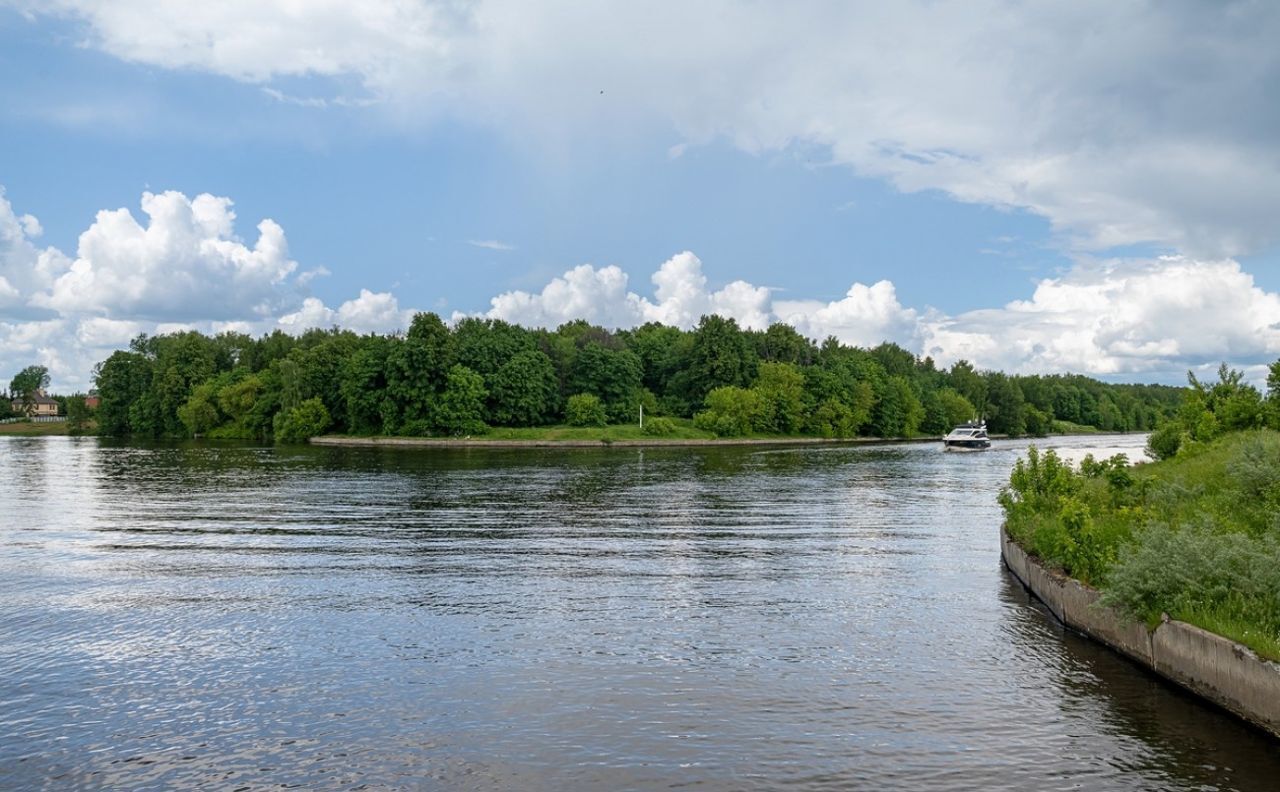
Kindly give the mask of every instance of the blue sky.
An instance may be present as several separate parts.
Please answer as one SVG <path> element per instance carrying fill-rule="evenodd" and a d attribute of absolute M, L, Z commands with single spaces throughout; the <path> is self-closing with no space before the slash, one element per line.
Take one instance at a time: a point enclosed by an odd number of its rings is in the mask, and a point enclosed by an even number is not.
<path fill-rule="evenodd" d="M 869 344 L 888 339 L 941 359 L 1023 371 L 1078 371 L 1112 379 L 1173 381 L 1224 359 L 1253 371 L 1279 356 L 1280 67 L 1267 34 L 1280 31 L 1277 14 L 1258 4 L 1228 4 L 1207 19 L 1201 8 L 1085 3 L 1070 11 L 1015 4 L 990 17 L 962 4 L 803 3 L 789 10 L 732 2 L 608 13 L 557 2 L 432 5 L 235 3 L 182 16 L 145 1 L 32 3 L 0 1 L 0 166 L 0 279 L 0 380 L 30 362 L 47 363 L 62 387 L 85 387 L 92 364 L 133 333 L 177 328 L 268 330 L 342 321 L 362 330 L 393 331 L 416 309 L 551 325 L 578 315 L 614 327 L 655 318 L 685 325 L 711 309 L 750 325 L 785 319 L 810 335 Z M 254 251 L 265 218 L 277 225 L 282 247 Z M 133 219 L 99 222 L 98 212 L 122 209 Z M 148 218 L 143 194 L 161 195 Z"/>

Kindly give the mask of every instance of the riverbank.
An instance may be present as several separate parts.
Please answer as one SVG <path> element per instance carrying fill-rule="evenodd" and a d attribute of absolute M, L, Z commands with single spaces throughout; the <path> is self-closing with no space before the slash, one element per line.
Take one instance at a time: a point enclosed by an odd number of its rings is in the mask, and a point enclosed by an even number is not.
<path fill-rule="evenodd" d="M 23 437 L 46 436 L 64 436 L 72 434 L 67 421 L 36 422 L 25 422 L 0 423 L 0 436 L 18 436 Z M 92 434 L 91 430 L 80 433 L 83 434 Z"/>
<path fill-rule="evenodd" d="M 901 443 L 939 443 L 941 438 L 904 438 L 892 439 L 870 438 L 770 437 L 744 438 L 620 438 L 601 437 L 596 439 L 502 438 L 426 438 L 383 436 L 363 437 L 328 435 L 310 438 L 311 445 L 328 446 L 377 447 L 464 448 L 631 448 L 656 447 L 672 448 L 687 447 L 834 445 L 879 445 Z"/>
<path fill-rule="evenodd" d="M 1002 525 L 1000 532 L 1002 560 L 1015 577 L 1065 625 L 1106 645 L 1161 676 L 1235 714 L 1280 738 L 1280 664 L 1264 659 L 1244 645 L 1185 622 L 1164 617 L 1153 629 L 1101 603 L 1102 593 L 1038 561 L 1013 540 Z"/>

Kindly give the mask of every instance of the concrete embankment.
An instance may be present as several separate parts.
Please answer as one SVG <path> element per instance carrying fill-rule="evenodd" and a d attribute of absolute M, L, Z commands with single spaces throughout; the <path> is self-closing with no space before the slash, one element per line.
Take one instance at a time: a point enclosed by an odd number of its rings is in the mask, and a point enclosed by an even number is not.
<path fill-rule="evenodd" d="M 1098 603 L 1100 592 L 1045 566 L 1014 542 L 1001 527 L 1002 558 L 1009 569 L 1063 624 L 1107 645 L 1149 669 L 1280 737 L 1280 664 L 1265 660 L 1243 645 L 1184 622 L 1166 619 L 1153 631 Z"/>

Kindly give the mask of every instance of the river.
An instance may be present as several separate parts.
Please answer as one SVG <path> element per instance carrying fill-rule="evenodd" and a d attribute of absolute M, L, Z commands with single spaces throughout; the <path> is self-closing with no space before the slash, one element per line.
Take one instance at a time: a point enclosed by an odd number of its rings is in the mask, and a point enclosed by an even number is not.
<path fill-rule="evenodd" d="M 1062 628 L 1001 568 L 996 497 L 1025 441 L 1003 441 L 987 454 L 946 455 L 934 444 L 781 448 L 439 450 L 119 444 L 88 438 L 2 438 L 0 456 L 0 789 L 70 788 L 556 789 L 1275 790 L 1280 773 L 1277 743 Z M 1141 436 L 1040 440 L 1078 458 L 1089 448 L 1140 455 Z"/>

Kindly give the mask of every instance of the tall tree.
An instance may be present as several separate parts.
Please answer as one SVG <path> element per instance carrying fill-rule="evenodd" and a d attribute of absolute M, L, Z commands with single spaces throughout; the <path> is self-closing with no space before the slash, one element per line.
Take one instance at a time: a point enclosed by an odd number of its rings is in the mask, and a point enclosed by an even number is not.
<path fill-rule="evenodd" d="M 712 314 L 703 316 L 693 334 L 693 340 L 689 364 L 689 394 L 691 401 L 701 404 L 712 389 L 725 386 L 746 387 L 755 379 L 757 360 L 755 352 L 738 326 L 735 320 Z"/>
<path fill-rule="evenodd" d="M 24 413 L 31 414 L 38 396 L 48 387 L 50 380 L 48 370 L 45 366 L 33 365 L 26 367 L 13 378 L 10 384 L 11 398 L 20 402 Z"/>

